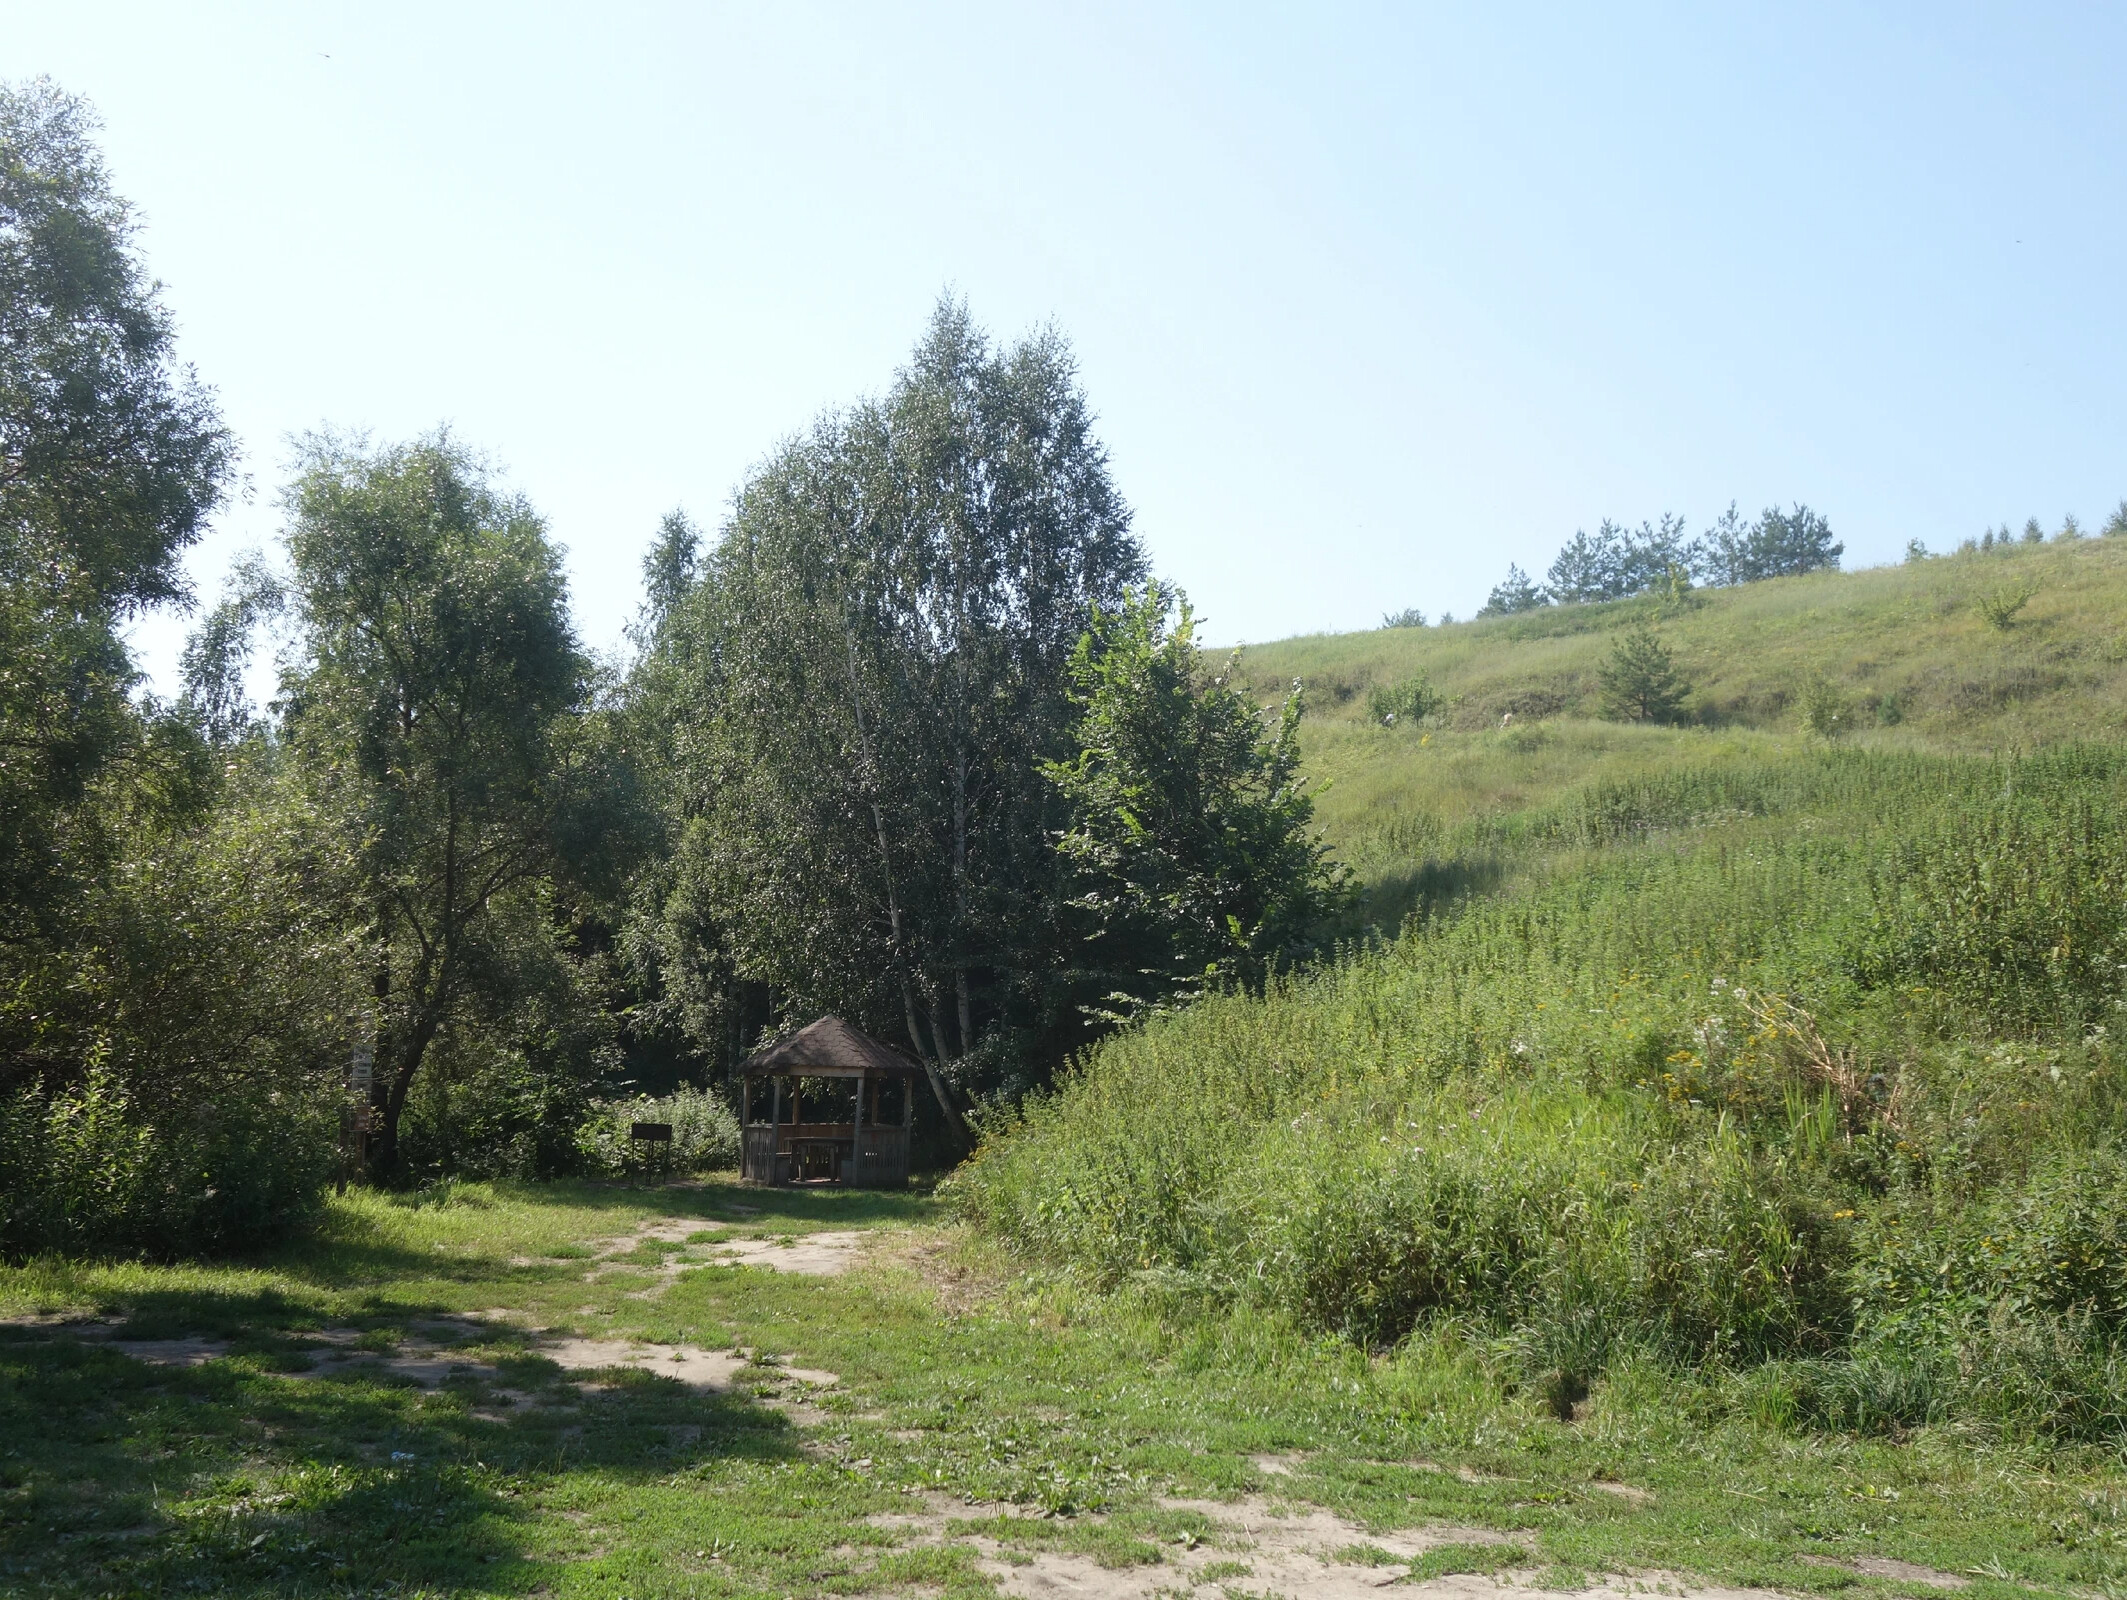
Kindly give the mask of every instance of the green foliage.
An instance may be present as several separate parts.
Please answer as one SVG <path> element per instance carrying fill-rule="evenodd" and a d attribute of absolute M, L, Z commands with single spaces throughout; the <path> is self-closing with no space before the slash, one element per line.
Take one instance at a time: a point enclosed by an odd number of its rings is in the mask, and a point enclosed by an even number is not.
<path fill-rule="evenodd" d="M 931 1065 L 941 1106 L 948 1074 L 993 1091 L 1020 1070 L 1039 1073 L 1085 1034 L 1052 841 L 1066 819 L 1039 766 L 1072 752 L 1068 664 L 1098 605 L 1115 607 L 1145 567 L 1064 343 L 1051 332 L 998 348 L 948 301 L 885 396 L 825 419 L 750 478 L 700 579 L 672 613 L 633 685 L 633 711 L 668 796 L 672 859 L 647 889 L 635 945 L 698 1046 L 730 1057 L 771 1017 L 748 1009 L 749 990 L 798 1015 L 832 1011 L 904 1040 Z"/>
<path fill-rule="evenodd" d="M 301 654 L 283 686 L 283 724 L 296 765 L 330 828 L 359 844 L 355 878 L 340 914 L 364 930 L 376 990 L 378 1170 L 396 1177 L 404 1164 L 397 1137 L 408 1094 L 438 1035 L 506 992 L 525 951 L 565 935 L 539 897 L 560 874 L 591 892 L 613 889 L 630 840 L 629 792 L 590 706 L 590 671 L 569 627 L 559 557 L 529 506 L 496 493 L 468 453 L 443 437 L 375 452 L 323 438 L 312 442 L 290 499 L 291 594 L 302 629 Z"/>
<path fill-rule="evenodd" d="M 1510 615 L 1539 609 L 1550 602 L 1548 596 L 1515 564 L 1510 564 L 1507 577 L 1492 589 L 1485 604 L 1478 612 L 1478 616 Z"/>
<path fill-rule="evenodd" d="M 1713 584 L 1732 585 L 1837 568 L 1844 546 L 1833 538 L 1829 523 L 1821 516 L 1800 503 L 1784 512 L 1775 507 L 1766 509 L 1754 523 L 1743 525 L 1733 505 L 1692 547 L 1691 567 Z"/>
<path fill-rule="evenodd" d="M 720 1097 L 704 1090 L 684 1088 L 664 1097 L 643 1096 L 598 1102 L 576 1134 L 580 1170 L 591 1175 L 613 1177 L 651 1173 L 687 1173 L 736 1169 L 740 1157 L 740 1130 L 736 1115 Z M 674 1131 L 670 1144 L 636 1142 L 629 1135 L 636 1122 L 665 1123 Z"/>
<path fill-rule="evenodd" d="M 1786 513 L 1774 507 L 1746 525 L 1733 504 L 1702 536 L 1688 540 L 1685 519 L 1665 513 L 1658 525 L 1643 523 L 1637 530 L 1605 519 L 1593 537 L 1581 530 L 1560 550 L 1540 590 L 1516 566 L 1494 591 L 1479 616 L 1511 615 L 1551 604 L 1601 603 L 1657 592 L 1679 593 L 1694 575 L 1712 584 L 1728 586 L 1837 568 L 1843 549 L 1824 518 L 1799 503 Z"/>
<path fill-rule="evenodd" d="M 1385 726 L 1413 724 L 1438 714 L 1446 707 L 1446 697 L 1436 689 L 1425 675 L 1419 674 L 1395 683 L 1376 685 L 1368 695 L 1368 715 L 1372 721 Z"/>
<path fill-rule="evenodd" d="M 2108 518 L 2102 531 L 2104 537 L 2127 537 L 2127 497 L 2123 499 Z"/>
<path fill-rule="evenodd" d="M 1274 723 L 1224 675 L 1207 673 L 1195 644 L 1192 611 L 1166 591 L 1155 585 L 1135 593 L 1115 616 L 1098 615 L 1071 660 L 1068 682 L 1080 711 L 1075 757 L 1043 766 L 1069 809 L 1059 848 L 1076 875 L 1076 905 L 1091 920 L 1088 944 L 1111 1007 L 1163 1001 L 1229 975 L 1253 980 L 1280 957 L 1290 959 L 1342 893 L 1342 878 L 1311 828 L 1313 801 L 1301 773 L 1297 734 L 1304 702 L 1295 684 Z"/>
<path fill-rule="evenodd" d="M 174 328 L 155 284 L 133 247 L 131 208 L 109 188 L 89 107 L 40 78 L 18 87 L 0 85 L 0 330 L 0 460 L 0 545 L 9 586 L 41 580 L 59 602 L 124 611 L 184 597 L 177 561 L 222 498 L 234 450 L 211 397 L 174 359 Z"/>
<path fill-rule="evenodd" d="M 2117 1019 L 2127 943 L 2119 752 L 2085 747 L 2018 762 L 1954 761 L 1829 748 L 1613 779 L 1454 839 L 1522 863 L 1508 890 L 1410 925 L 1398 942 L 1251 996 L 1216 996 L 1104 1042 L 1057 1091 L 993 1134 L 951 1189 L 966 1214 L 1019 1248 L 1110 1283 L 1169 1281 L 1375 1346 L 1444 1325 L 1489 1329 L 1531 1391 L 1563 1406 L 1623 1360 L 1766 1364 L 1766 1406 L 1808 1424 L 1869 1430 L 1969 1415 L 2066 1439 L 2110 1437 L 2127 1391 L 2127 1234 L 2121 1233 Z"/>
<path fill-rule="evenodd" d="M 1561 550 L 1548 572 L 1544 591 L 1558 604 L 1606 601 L 1649 592 L 1667 583 L 1673 570 L 1688 567 L 1691 558 L 1683 518 L 1664 514 L 1659 527 L 1643 523 L 1637 531 L 1605 519 L 1592 539 L 1582 530 Z"/>
<path fill-rule="evenodd" d="M 1846 695 L 1833 680 L 1821 676 L 1812 678 L 1803 685 L 1799 700 L 1803 725 L 1813 734 L 1825 738 L 1837 737 L 1851 727 L 1851 704 Z"/>
<path fill-rule="evenodd" d="M 1422 628 L 1428 625 L 1425 613 L 1421 610 L 1414 608 L 1407 608 L 1398 612 L 1384 613 L 1382 625 L 1385 628 L 1410 627 Z"/>
<path fill-rule="evenodd" d="M 233 447 L 210 395 L 174 359 L 174 330 L 152 277 L 133 246 L 130 210 L 108 185 L 89 107 L 41 79 L 0 89 L 0 751 L 0 963 L 19 942 L 62 941 L 75 896 L 105 871 L 116 825 L 111 775 L 153 759 L 155 736 L 130 698 L 136 678 L 117 628 L 129 613 L 184 597 L 178 562 L 221 499 L 232 470 Z"/>
<path fill-rule="evenodd" d="M 2038 591 L 2036 583 L 2027 581 L 2001 586 L 1978 596 L 1973 603 L 1989 626 L 2000 632 L 2007 632 L 2012 628 L 2018 615 Z"/>
<path fill-rule="evenodd" d="M 1606 715 L 1619 720 L 1665 723 L 1679 721 L 1691 684 L 1678 670 L 1673 654 L 1644 620 L 1621 633 L 1614 642 L 1609 659 L 1599 671 Z"/>
<path fill-rule="evenodd" d="M 78 1082 L 58 1088 L 31 1087 L 0 1101 L 0 1250 L 14 1257 L 44 1252 L 184 1258 L 252 1247 L 303 1226 L 315 1214 L 337 1130 L 337 1105 L 329 1096 L 244 1085 L 152 1107 L 140 1103 L 117 1072 L 94 1065 Z"/>

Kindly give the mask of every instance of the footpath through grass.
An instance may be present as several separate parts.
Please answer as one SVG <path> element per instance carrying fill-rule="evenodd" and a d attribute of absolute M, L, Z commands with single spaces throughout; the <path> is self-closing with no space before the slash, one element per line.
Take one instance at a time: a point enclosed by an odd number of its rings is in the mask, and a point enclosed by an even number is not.
<path fill-rule="evenodd" d="M 638 1597 L 990 1593 L 1032 1559 L 1069 1551 L 1149 1582 L 1220 1530 L 1199 1502 L 1249 1496 L 1323 1507 L 1376 1534 L 1437 1523 L 1519 1532 L 1518 1545 L 1459 1544 L 1409 1559 L 1362 1545 L 1346 1557 L 1406 1568 L 1410 1583 L 1519 1563 L 1524 1579 L 1569 1588 L 1596 1574 L 1659 1569 L 1795 1591 L 1939 1592 L 1938 1582 L 1857 1570 L 1886 1557 L 1966 1580 L 1969 1595 L 2112 1591 L 2127 1575 L 2121 1540 L 2127 1483 L 2102 1454 L 2007 1452 L 1952 1428 L 1878 1441 L 1784 1431 L 1720 1388 L 1653 1368 L 1614 1369 L 1566 1423 L 1505 1384 L 1487 1349 L 1439 1332 L 1384 1357 L 1252 1317 L 1133 1297 L 1098 1299 L 1026 1276 L 967 1241 L 925 1196 L 761 1192 L 719 1182 L 666 1188 L 475 1187 L 416 1208 L 365 1195 L 334 1203 L 324 1237 L 245 1267 L 34 1265 L 0 1275 L 0 1593 L 91 1595 L 469 1594 Z M 726 1392 L 691 1390 L 651 1371 L 563 1372 L 531 1329 L 750 1353 Z M 696 1263 L 717 1241 L 870 1229 L 858 1267 L 836 1278 Z M 385 1363 L 319 1368 L 324 1333 L 384 1353 L 421 1341 L 469 1370 L 428 1386 Z M 1198 1595 L 1260 1593 L 1244 1553 L 1194 1572 Z M 125 1354 L 128 1341 L 199 1338 L 197 1366 L 152 1365 Z M 57 1318 L 119 1319 L 114 1337 L 82 1337 Z M 791 1367 L 838 1375 L 831 1388 L 799 1383 Z M 661 1236 L 615 1251 L 654 1222 Z"/>

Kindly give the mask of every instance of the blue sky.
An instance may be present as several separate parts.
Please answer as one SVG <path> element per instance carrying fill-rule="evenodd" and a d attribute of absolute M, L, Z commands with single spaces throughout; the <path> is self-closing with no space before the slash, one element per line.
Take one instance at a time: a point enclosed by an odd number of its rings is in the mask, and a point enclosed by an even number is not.
<path fill-rule="evenodd" d="M 207 595 L 234 549 L 271 540 L 288 435 L 326 423 L 400 438 L 445 422 L 493 455 L 566 543 L 585 638 L 610 646 L 636 603 L 639 555 L 662 511 L 679 504 L 713 525 L 748 467 L 821 410 L 882 386 L 947 287 L 1001 335 L 1051 318 L 1073 338 L 1120 484 L 1159 570 L 1191 591 L 1216 640 L 1371 626 L 1391 607 L 1469 613 L 1513 560 L 1537 572 L 1576 527 L 1802 499 L 1831 517 L 1854 565 L 1895 559 L 1910 537 L 1940 548 L 2002 520 L 2098 523 L 2127 492 L 2126 8 L 2111 6 L 957 6 L 119 5 L 9 6 L 0 77 L 45 72 L 97 104 L 117 185 L 137 203 L 189 357 L 221 393 L 254 486 L 193 561 Z M 166 672 L 183 623 L 162 617 L 137 634 L 146 662 Z"/>

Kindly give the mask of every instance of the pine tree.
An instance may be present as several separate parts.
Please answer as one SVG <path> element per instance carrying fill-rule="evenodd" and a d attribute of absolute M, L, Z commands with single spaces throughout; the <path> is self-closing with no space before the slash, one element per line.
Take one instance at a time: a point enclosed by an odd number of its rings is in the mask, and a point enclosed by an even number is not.
<path fill-rule="evenodd" d="M 1492 589 L 1486 603 L 1478 612 L 1479 616 L 1506 615 L 1538 609 L 1549 603 L 1549 598 L 1543 589 L 1536 585 L 1518 565 L 1511 563 L 1507 577 Z"/>
<path fill-rule="evenodd" d="M 1673 655 L 1644 621 L 1621 634 L 1614 643 L 1609 660 L 1599 669 L 1605 715 L 1616 721 L 1678 722 L 1691 685 L 1677 669 Z"/>

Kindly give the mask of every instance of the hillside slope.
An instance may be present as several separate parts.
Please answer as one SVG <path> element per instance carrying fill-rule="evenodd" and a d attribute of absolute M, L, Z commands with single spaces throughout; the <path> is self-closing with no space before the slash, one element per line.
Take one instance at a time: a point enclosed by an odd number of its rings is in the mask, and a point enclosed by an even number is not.
<path fill-rule="evenodd" d="M 1297 677 L 1310 694 L 1303 740 L 1321 791 L 1317 816 L 1346 861 L 1378 891 L 1369 921 L 1393 930 L 1413 880 L 1463 828 L 1555 802 L 1590 783 L 1633 781 L 1672 767 L 1762 761 L 1828 742 L 1804 728 L 1801 703 L 1810 690 L 1841 707 L 1837 744 L 1887 751 L 2005 755 L 2066 742 L 2118 738 L 2127 730 L 2127 540 L 2084 540 L 1955 555 L 1859 572 L 1831 572 L 1692 593 L 1680 607 L 1640 599 L 1429 627 L 1298 638 L 1244 649 L 1241 674 L 1267 700 Z M 1649 618 L 1693 684 L 1689 725 L 1673 728 L 1601 722 L 1597 673 L 1619 629 Z M 1422 674 L 1448 698 L 1446 711 L 1418 726 L 1383 728 L 1367 718 L 1368 692 Z M 1986 622 L 1979 601 L 2028 589 L 2031 596 L 2005 631 Z"/>
<path fill-rule="evenodd" d="M 1510 710 L 1519 720 L 1596 712 L 1596 672 L 1616 629 L 1642 617 L 1654 618 L 1696 685 L 1693 720 L 1708 727 L 1791 728 L 1799 692 L 1811 679 L 1827 679 L 1850 698 L 1861 724 L 1891 725 L 1941 746 L 1983 750 L 2091 735 L 2127 722 L 2127 541 L 2085 540 L 2067 544 L 2020 545 L 1850 573 L 1835 571 L 1692 593 L 1679 609 L 1645 599 L 1565 607 L 1437 627 L 1300 638 L 1247 648 L 1243 669 L 1265 689 L 1301 676 L 1315 693 L 1313 710 L 1331 720 L 1360 720 L 1367 688 L 1422 671 L 1452 698 L 1447 723 L 1459 731 L 1491 727 Z M 1978 608 L 1982 597 L 2025 587 L 2032 596 L 2006 632 L 1989 626 Z"/>
<path fill-rule="evenodd" d="M 1562 1418 L 1618 1373 L 1663 1371 L 1685 1407 L 1837 1432 L 1924 1429 L 2114 1450 L 2127 1435 L 2127 740 L 2120 739 L 2127 543 L 2007 551 L 1713 592 L 1660 618 L 1697 686 L 1695 722 L 1669 729 L 1593 720 L 1595 672 L 1614 632 L 1652 602 L 1260 647 L 1243 664 L 1266 698 L 1295 675 L 1318 691 L 1306 754 L 1323 788 L 1319 816 L 1368 891 L 1339 957 L 1251 993 L 1224 993 L 1108 1037 L 1047 1097 L 996 1123 L 954 1185 L 967 1214 L 1018 1249 L 1098 1281 L 1250 1308 L 1400 1359 L 1453 1363 L 1480 1349 L 1506 1391 L 1538 1391 Z M 1365 692 L 1423 670 L 1450 700 L 1420 726 L 1370 725 Z M 1835 738 L 1803 731 L 1792 704 L 1809 683 L 1849 705 Z M 1989 628 L 1975 601 L 2004 587 L 2034 591 L 2010 629 Z"/>

